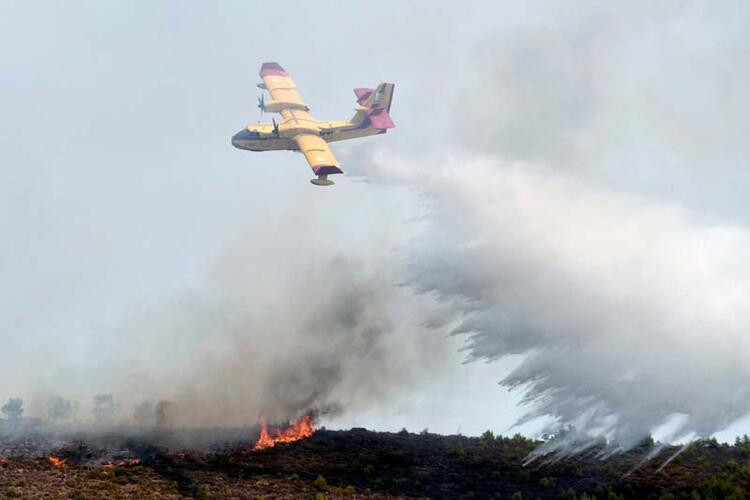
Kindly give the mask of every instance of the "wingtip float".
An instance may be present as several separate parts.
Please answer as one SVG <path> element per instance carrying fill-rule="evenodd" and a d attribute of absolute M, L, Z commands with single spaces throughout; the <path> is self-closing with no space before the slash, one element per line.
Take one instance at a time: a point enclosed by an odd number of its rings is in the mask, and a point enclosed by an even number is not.
<path fill-rule="evenodd" d="M 301 151 L 317 177 L 311 180 L 315 186 L 328 186 L 334 184 L 327 176 L 344 173 L 327 143 L 380 134 L 395 126 L 389 114 L 395 85 L 391 83 L 381 83 L 374 88 L 354 88 L 357 104 L 353 117 L 348 120 L 321 121 L 311 117 L 309 108 L 300 96 L 293 80 L 283 67 L 274 62 L 262 63 L 260 71 L 262 82 L 257 86 L 270 94 L 272 100 L 266 100 L 263 93 L 257 102 L 261 112 L 279 113 L 280 117 L 278 123 L 274 117 L 271 123 L 250 124 L 232 137 L 232 146 L 251 151 L 271 151 L 284 150 Z"/>

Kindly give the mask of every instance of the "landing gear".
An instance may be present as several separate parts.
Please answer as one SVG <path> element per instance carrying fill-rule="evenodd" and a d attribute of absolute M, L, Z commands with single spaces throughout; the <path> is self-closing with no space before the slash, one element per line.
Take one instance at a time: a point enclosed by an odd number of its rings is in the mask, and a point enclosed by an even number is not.
<path fill-rule="evenodd" d="M 334 182 L 330 180 L 328 180 L 328 176 L 325 174 L 321 175 L 318 175 L 318 177 L 310 180 L 311 183 L 317 186 L 329 186 L 334 184 Z"/>

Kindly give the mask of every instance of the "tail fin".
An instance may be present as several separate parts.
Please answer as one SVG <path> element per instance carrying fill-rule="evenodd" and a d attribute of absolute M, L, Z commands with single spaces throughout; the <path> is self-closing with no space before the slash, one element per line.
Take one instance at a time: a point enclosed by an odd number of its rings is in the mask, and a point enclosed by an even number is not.
<path fill-rule="evenodd" d="M 358 88 L 354 89 L 358 104 L 356 113 L 350 121 L 356 126 L 370 126 L 377 129 L 382 130 L 395 127 L 389 115 L 394 89 L 394 84 L 390 83 L 381 83 L 375 89 L 363 88 Z M 369 123 L 365 124 L 366 119 Z"/>

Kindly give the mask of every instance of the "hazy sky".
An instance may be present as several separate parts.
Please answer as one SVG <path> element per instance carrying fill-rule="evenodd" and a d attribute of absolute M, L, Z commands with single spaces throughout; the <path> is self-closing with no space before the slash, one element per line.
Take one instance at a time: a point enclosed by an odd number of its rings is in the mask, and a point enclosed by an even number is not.
<path fill-rule="evenodd" d="M 430 2 L 396 3 L 384 9 L 365 2 L 293 2 L 282 11 L 264 2 L 189 3 L 3 2 L 0 6 L 0 103 L 4 118 L 0 135 L 0 226 L 4 241 L 0 255 L 0 336 L 7 375 L 0 384 L 0 400 L 18 394 L 33 406 L 34 395 L 53 392 L 72 367 L 89 367 L 113 342 L 122 326 L 137 320 L 143 310 L 200 288 L 231 242 L 255 234 L 296 244 L 295 233 L 304 225 L 319 248 L 301 245 L 291 258 L 314 262 L 325 248 L 334 247 L 338 254 L 385 253 L 409 234 L 409 221 L 419 215 L 418 200 L 401 189 L 341 179 L 333 190 L 313 189 L 305 159 L 292 153 L 250 154 L 230 147 L 230 135 L 259 117 L 256 105 L 259 65 L 274 60 L 289 68 L 316 117 L 347 118 L 353 113 L 355 87 L 390 81 L 397 83 L 393 112 L 397 133 L 335 147 L 344 166 L 349 152 L 376 140 L 407 151 L 434 147 L 455 116 L 450 71 L 441 72 L 441 51 L 459 52 L 481 33 L 485 8 L 461 10 L 462 23 L 453 22 L 455 8 Z M 438 383 L 432 375 L 408 381 L 409 395 L 391 405 L 364 410 L 361 418 L 349 414 L 342 424 L 471 432 L 508 427 L 518 415 L 510 410 L 515 399 L 496 387 L 504 368 L 480 364 L 463 365 L 454 340 L 439 348 L 454 361 Z M 104 382 L 98 387 L 87 374 L 88 393 L 113 391 Z M 266 255 L 268 267 L 283 267 L 286 263 Z M 85 389 L 75 396 L 90 398 Z"/>
<path fill-rule="evenodd" d="M 5 362 L 0 397 L 23 396 L 34 411 L 50 393 L 85 399 L 97 392 L 114 392 L 116 399 L 138 401 L 139 394 L 122 394 L 130 370 L 152 370 L 151 383 L 163 363 L 165 378 L 193 380 L 190 359 L 168 350 L 184 327 L 199 338 L 215 327 L 182 326 L 197 314 L 188 306 L 172 307 L 191 295 L 210 297 L 221 318 L 264 307 L 294 317 L 301 305 L 284 299 L 300 275 L 311 276 L 305 307 L 315 308 L 316 291 L 338 286 L 317 272 L 333 257 L 365 262 L 365 276 L 394 276 L 384 286 L 408 282 L 449 302 L 465 271 L 456 248 L 477 243 L 477 235 L 513 233 L 520 223 L 540 231 L 482 249 L 474 262 L 488 281 L 499 264 L 531 270 L 531 278 L 557 276 L 559 271 L 517 259 L 515 245 L 528 245 L 544 257 L 556 227 L 534 224 L 533 210 L 565 210 L 572 215 L 597 213 L 600 200 L 613 201 L 602 213 L 628 218 L 634 228 L 660 215 L 678 243 L 706 239 L 690 225 L 730 226 L 745 234 L 748 209 L 748 105 L 750 38 L 748 7 L 744 2 L 647 2 L 614 8 L 594 2 L 284 2 L 283 7 L 267 2 L 5 2 L 0 3 L 0 222 L 0 344 Z M 397 312 L 388 304 L 390 352 L 416 353 L 397 361 L 418 366 L 381 395 L 351 397 L 351 409 L 326 422 L 333 425 L 476 433 L 488 428 L 503 432 L 525 412 L 516 406 L 523 395 L 498 386 L 525 353 L 541 347 L 530 341 L 518 349 L 474 351 L 474 356 L 501 360 L 464 364 L 463 337 L 446 337 L 447 329 L 423 327 L 435 318 Z M 348 119 L 355 103 L 352 88 L 390 81 L 397 85 L 391 114 L 398 127 L 383 136 L 333 145 L 346 172 L 332 189 L 313 188 L 304 158 L 291 152 L 250 154 L 230 147 L 230 135 L 259 118 L 256 102 L 259 65 L 276 60 L 292 74 L 315 117 Z M 503 184 L 506 163 L 530 166 L 513 197 L 530 189 L 539 196 L 580 196 L 583 206 L 495 203 L 486 186 Z M 649 225 L 644 246 L 626 254 L 618 244 L 601 246 L 609 262 L 651 261 L 648 236 L 660 231 Z M 496 281 L 475 292 L 460 292 L 489 311 L 508 294 Z M 727 258 L 744 277 L 744 235 L 723 254 L 708 253 L 707 260 Z M 600 293 L 589 261 L 581 259 L 579 271 L 587 297 Z M 525 307 L 554 323 L 560 320 L 537 295 Z M 257 354 L 276 337 L 249 333 L 241 339 Z M 448 222 L 421 239 L 426 219 L 437 212 Z M 617 322 L 623 310 L 603 308 L 602 330 Z M 522 212 L 524 217 L 498 220 L 491 207 Z M 414 272 L 398 274 L 401 260 L 426 262 Z M 667 284 L 690 266 L 653 274 Z M 611 276 L 624 289 L 649 283 L 650 275 L 634 283 Z M 733 278 L 723 267 L 717 278 L 722 291 Z M 576 240 L 561 255 L 588 247 Z M 294 334 L 295 347 L 305 350 L 305 336 Z M 438 236 L 447 247 L 424 250 Z M 657 309 L 653 325 L 662 324 L 666 309 Z M 424 182 L 435 165 L 440 182 Z M 436 282 L 435 276 L 454 277 L 452 284 Z M 184 349 L 206 349 L 201 339 Z M 466 307 L 449 322 L 471 313 Z"/>

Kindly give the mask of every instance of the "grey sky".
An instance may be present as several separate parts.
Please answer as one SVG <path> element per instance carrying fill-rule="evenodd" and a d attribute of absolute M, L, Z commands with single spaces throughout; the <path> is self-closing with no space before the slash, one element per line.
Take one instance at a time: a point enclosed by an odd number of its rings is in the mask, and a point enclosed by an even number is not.
<path fill-rule="evenodd" d="M 504 161 L 530 162 L 553 168 L 612 193 L 686 206 L 696 218 L 744 225 L 747 215 L 748 89 L 748 6 L 741 2 L 646 2 L 606 8 L 595 2 L 461 2 L 388 2 L 285 2 L 285 11 L 267 2 L 129 2 L 3 2 L 0 6 L 0 178 L 0 338 L 9 376 L 0 381 L 0 399 L 18 394 L 34 405 L 53 393 L 86 398 L 95 391 L 116 391 L 130 368 L 164 360 L 162 352 L 142 352 L 131 330 L 155 331 L 145 318 L 170 316 L 167 326 L 192 317 L 171 305 L 191 296 L 274 295 L 286 289 L 284 270 L 313 273 L 316 259 L 344 256 L 368 262 L 396 262 L 422 228 L 420 221 L 431 201 L 453 198 L 413 179 L 404 187 L 375 172 L 365 181 L 349 174 L 328 190 L 312 189 L 304 159 L 292 153 L 251 154 L 230 148 L 229 136 L 257 118 L 257 70 L 263 61 L 277 61 L 291 72 L 313 113 L 321 118 L 350 116 L 354 103 L 352 88 L 390 81 L 397 83 L 392 114 L 398 128 L 384 136 L 333 146 L 347 173 L 368 175 L 382 152 L 415 159 L 422 168 L 439 152 L 481 154 Z M 397 389 L 367 404 L 352 395 L 352 410 L 330 420 L 331 424 L 473 432 L 491 428 L 502 432 L 523 413 L 515 406 L 520 397 L 496 385 L 519 360 L 511 357 L 494 364 L 461 364 L 460 338 L 445 339 L 439 329 L 429 351 L 438 362 L 405 356 L 404 360 L 425 363 Z M 250 279 L 238 285 L 233 278 L 249 260 L 258 263 Z M 429 332 L 410 335 L 401 326 L 392 336 L 410 346 Z M 185 358 L 164 369 L 170 378 L 183 369 Z M 456 163 L 455 176 L 472 176 L 471 167 Z M 404 324 L 418 329 L 419 319 L 403 313 Z M 165 346 L 180 335 L 164 334 Z"/>
<path fill-rule="evenodd" d="M 308 168 L 301 157 L 289 153 L 250 155 L 229 147 L 229 136 L 256 118 L 257 74 L 260 62 L 277 60 L 290 70 L 317 117 L 347 117 L 353 112 L 353 88 L 385 80 L 397 82 L 394 117 L 404 134 L 389 134 L 390 147 L 412 149 L 449 129 L 449 103 L 441 113 L 432 99 L 450 84 L 451 74 L 440 72 L 441 54 L 434 49 L 449 40 L 462 40 L 456 50 L 476 36 L 470 19 L 482 19 L 480 12 L 462 14 L 467 23 L 451 23 L 453 6 L 428 3 L 398 4 L 381 11 L 368 3 L 331 2 L 317 5 L 299 1 L 285 14 L 264 3 L 120 3 L 4 2 L 0 7 L 0 107 L 5 118 L 0 135 L 0 227 L 4 236 L 0 264 L 0 333 L 8 374 L 0 385 L 0 398 L 19 395 L 38 411 L 49 392 L 84 399 L 96 392 L 113 390 L 99 359 L 119 342 L 123 331 L 148 311 L 204 287 L 207 277 L 239 239 L 257 256 L 265 238 L 279 238 L 293 246 L 301 229 L 314 235 L 290 257 L 313 262 L 328 250 L 358 258 L 390 252 L 410 231 L 405 222 L 420 214 L 415 201 L 403 190 L 366 185 L 347 178 L 326 192 L 310 189 Z M 496 389 L 498 367 L 461 365 L 456 341 L 435 344 L 452 361 L 450 370 L 409 381 L 407 395 L 383 408 L 362 408 L 363 418 L 348 414 L 342 425 L 372 424 L 382 428 L 433 428 L 444 431 L 478 432 L 486 428 L 505 429 L 516 416 L 503 415 L 515 399 Z M 336 148 L 345 166 L 348 151 L 366 146 L 367 140 Z M 269 269 L 288 265 L 271 255 L 263 256 Z M 464 401 L 472 416 L 456 410 L 456 401 Z M 164 353 L 145 353 L 143 359 L 161 359 Z M 129 352 L 120 351 L 127 367 Z"/>

